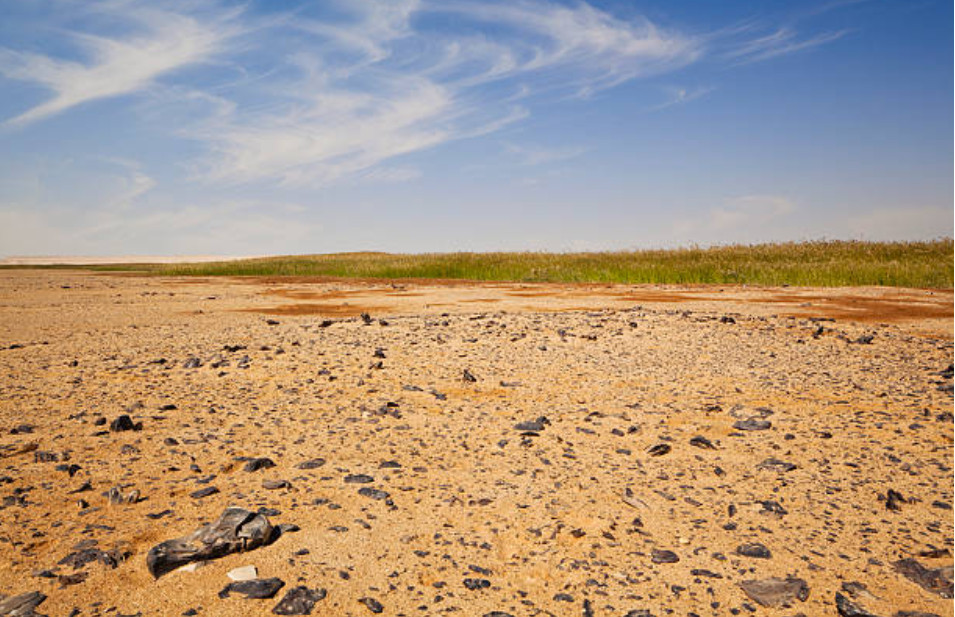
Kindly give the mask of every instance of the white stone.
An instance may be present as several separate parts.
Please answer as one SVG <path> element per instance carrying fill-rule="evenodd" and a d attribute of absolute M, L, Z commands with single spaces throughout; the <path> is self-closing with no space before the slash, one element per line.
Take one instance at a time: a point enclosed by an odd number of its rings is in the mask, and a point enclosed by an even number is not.
<path fill-rule="evenodd" d="M 227 575 L 232 581 L 243 581 L 256 579 L 258 576 L 256 567 L 253 565 L 249 565 L 245 566 L 239 567 L 228 572 Z"/>

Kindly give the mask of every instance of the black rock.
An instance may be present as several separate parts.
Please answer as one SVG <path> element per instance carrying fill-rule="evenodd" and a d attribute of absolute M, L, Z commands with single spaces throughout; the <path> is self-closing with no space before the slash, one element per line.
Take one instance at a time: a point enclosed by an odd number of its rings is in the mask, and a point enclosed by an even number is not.
<path fill-rule="evenodd" d="M 679 562 L 679 557 L 674 552 L 669 550 L 653 549 L 651 553 L 651 561 L 658 564 Z"/>
<path fill-rule="evenodd" d="M 376 600 L 370 597 L 366 597 L 358 600 L 358 602 L 366 606 L 372 613 L 378 614 L 383 612 L 384 608 L 382 604 Z"/>
<path fill-rule="evenodd" d="M 256 579 L 241 581 L 233 581 L 221 590 L 218 594 L 220 598 L 228 598 L 231 593 L 243 594 L 247 599 L 268 599 L 273 597 L 285 584 L 281 579 L 275 578 L 269 578 L 267 579 Z"/>
<path fill-rule="evenodd" d="M 220 492 L 218 488 L 213 486 L 208 486 L 190 493 L 190 497 L 196 499 L 200 499 Z"/>
<path fill-rule="evenodd" d="M 716 447 L 710 440 L 705 437 L 701 436 L 696 436 L 691 438 L 689 442 L 692 445 L 704 449 L 716 449 Z"/>
<path fill-rule="evenodd" d="M 297 464 L 296 468 L 304 470 L 316 469 L 322 466 L 326 463 L 325 459 L 321 458 L 317 458 Z"/>
<path fill-rule="evenodd" d="M 133 422 L 129 415 L 124 414 L 119 416 L 110 423 L 109 430 L 114 432 L 129 431 L 137 431 L 142 430 L 142 422 L 134 423 Z"/>
<path fill-rule="evenodd" d="M 514 428 L 519 431 L 523 431 L 538 432 L 543 431 L 545 427 L 544 423 L 538 420 L 528 421 L 521 422 L 515 425 Z"/>
<path fill-rule="evenodd" d="M 473 383 L 477 381 L 477 379 L 468 369 L 464 369 L 462 377 L 465 382 L 469 382 Z"/>
<path fill-rule="evenodd" d="M 177 568 L 192 562 L 215 559 L 229 554 L 251 550 L 268 543 L 273 539 L 273 528 L 266 517 L 241 508 L 232 507 L 226 509 L 215 523 L 205 525 L 188 535 L 161 543 L 150 549 L 146 559 L 149 572 L 156 578 Z"/>
<path fill-rule="evenodd" d="M 757 465 L 757 468 L 763 470 L 768 470 L 780 472 L 788 472 L 797 469 L 797 465 L 771 457 L 766 459 Z"/>
<path fill-rule="evenodd" d="M 879 617 L 853 604 L 848 598 L 836 591 L 835 598 L 835 603 L 838 614 L 842 617 Z"/>
<path fill-rule="evenodd" d="M 757 418 L 749 418 L 747 419 L 741 420 L 734 423 L 733 427 L 739 430 L 750 431 L 758 431 L 770 429 L 772 425 L 771 421 Z"/>
<path fill-rule="evenodd" d="M 656 444 L 648 449 L 648 453 L 652 456 L 663 456 L 671 451 L 671 446 L 667 444 Z"/>
<path fill-rule="evenodd" d="M 887 510 L 897 511 L 901 511 L 901 505 L 899 504 L 907 503 L 907 501 L 902 494 L 890 488 L 887 492 L 885 506 Z"/>
<path fill-rule="evenodd" d="M 389 498 L 390 494 L 385 491 L 368 487 L 364 487 L 358 490 L 359 495 L 370 498 L 376 500 L 385 500 Z"/>
<path fill-rule="evenodd" d="M 0 616 L 5 617 L 30 617 L 36 614 L 34 609 L 46 600 L 46 595 L 38 591 L 33 591 L 2 599 L 0 599 Z"/>
<path fill-rule="evenodd" d="M 953 588 L 952 567 L 931 569 L 925 567 L 913 558 L 906 558 L 892 564 L 895 570 L 927 591 L 934 593 L 943 598 L 949 599 L 953 598 Z"/>
<path fill-rule="evenodd" d="M 773 577 L 768 579 L 743 581 L 739 585 L 749 597 L 759 604 L 766 607 L 789 606 L 793 600 L 806 601 L 809 595 L 809 588 L 807 583 L 802 579 L 791 577 L 783 579 Z"/>
<path fill-rule="evenodd" d="M 350 484 L 361 484 L 374 482 L 374 478 L 372 476 L 365 474 L 353 474 L 345 476 L 343 482 Z"/>
<path fill-rule="evenodd" d="M 486 579 L 465 578 L 463 582 L 464 586 L 469 590 L 478 590 L 490 587 L 491 583 Z"/>
<path fill-rule="evenodd" d="M 263 469 L 274 467 L 276 466 L 275 462 L 271 459 L 266 457 L 261 457 L 259 458 L 253 458 L 247 461 L 244 467 L 244 471 L 249 472 L 254 472 Z"/>
<path fill-rule="evenodd" d="M 772 555 L 769 549 L 760 543 L 747 543 L 737 547 L 736 552 L 740 555 L 755 558 L 770 559 Z"/>
<path fill-rule="evenodd" d="M 327 594 L 326 589 L 321 589 L 311 590 L 304 586 L 297 586 L 288 591 L 282 599 L 272 610 L 273 614 L 284 615 L 310 615 L 315 604 L 325 598 Z"/>
<path fill-rule="evenodd" d="M 761 514 L 773 515 L 779 518 L 788 514 L 788 512 L 782 505 L 775 501 L 769 500 L 759 502 L 762 506 Z"/>

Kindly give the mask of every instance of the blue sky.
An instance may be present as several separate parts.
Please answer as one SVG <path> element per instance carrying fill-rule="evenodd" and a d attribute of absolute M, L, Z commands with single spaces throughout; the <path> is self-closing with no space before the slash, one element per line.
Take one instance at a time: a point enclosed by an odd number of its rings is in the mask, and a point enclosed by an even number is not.
<path fill-rule="evenodd" d="M 353 0 L 300 2 L 11 0 L 0 4 L 0 255 L 214 254 L 245 255 L 350 251 L 593 250 L 827 238 L 920 239 L 953 235 L 953 19 L 951 2 L 929 0 L 792 2 L 471 0 Z"/>

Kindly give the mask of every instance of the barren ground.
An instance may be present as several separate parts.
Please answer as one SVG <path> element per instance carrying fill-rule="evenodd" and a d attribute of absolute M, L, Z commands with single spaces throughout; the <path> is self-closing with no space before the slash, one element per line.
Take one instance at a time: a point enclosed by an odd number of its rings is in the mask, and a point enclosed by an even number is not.
<path fill-rule="evenodd" d="M 911 556 L 930 569 L 953 565 L 952 379 L 953 299 L 951 290 L 743 288 L 253 279 L 179 279 L 11 269 L 0 276 L 0 595 L 39 591 L 50 596 L 36 611 L 50 615 L 184 615 L 265 615 L 295 585 L 328 590 L 313 615 L 372 615 L 359 598 L 376 598 L 386 615 L 616 615 L 782 615 L 834 616 L 837 591 L 877 616 L 912 610 L 951 616 L 953 603 L 903 577 L 891 564 Z M 270 509 L 269 521 L 299 526 L 267 546 L 152 579 L 144 563 L 148 549 L 215 519 L 228 505 Z M 762 607 L 742 591 L 741 581 L 791 576 L 807 581 L 810 596 L 785 608 Z M 249 564 L 286 585 L 272 600 L 217 597 L 232 568 Z M 114 569 L 103 563 L 57 565 L 80 545 L 129 555 Z M 110 506 L 104 492 L 114 486 L 142 492 L 139 503 Z M 141 430 L 110 432 L 108 424 L 126 412 Z M 739 555 L 736 549 L 747 542 L 765 545 L 769 559 Z M 242 457 L 269 457 L 276 466 L 247 473 Z M 748 418 L 770 421 L 767 430 L 740 430 L 733 425 Z M 544 416 L 548 422 L 530 434 L 514 426 Z M 361 487 L 388 492 L 387 500 L 358 494 Z M 343 481 L 357 473 L 372 476 L 368 485 Z M 889 510 L 885 498 L 891 488 L 903 497 Z M 211 485 L 219 491 L 201 499 L 189 494 Z M 318 457 L 325 464 L 305 470 L 296 465 Z M 271 480 L 287 480 L 285 488 L 266 489 Z M 689 443 L 701 435 L 714 449 Z"/>

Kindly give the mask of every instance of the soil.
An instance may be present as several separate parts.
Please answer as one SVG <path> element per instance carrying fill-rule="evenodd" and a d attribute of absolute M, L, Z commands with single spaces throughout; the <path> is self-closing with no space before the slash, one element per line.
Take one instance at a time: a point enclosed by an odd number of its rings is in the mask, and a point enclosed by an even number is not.
<path fill-rule="evenodd" d="M 68 271 L 0 270 L 0 595 L 42 591 L 41 614 L 118 615 L 266 615 L 293 586 L 328 590 L 312 614 L 364 616 L 380 603 L 384 615 L 623 615 L 643 609 L 654 615 L 837 615 L 836 592 L 878 616 L 909 610 L 950 616 L 953 602 L 909 579 L 892 564 L 907 557 L 951 577 L 953 524 L 952 291 L 884 288 L 819 289 L 716 286 L 637 286 L 264 278 L 163 278 Z M 153 579 L 146 568 L 146 553 L 160 542 L 188 534 L 232 505 L 266 512 L 271 523 L 297 525 L 270 544 Z M 230 570 L 247 565 L 286 584 L 273 599 L 219 598 Z M 739 583 L 789 575 L 806 581 L 810 594 L 783 607 L 762 607 Z M 65 556 L 91 546 L 124 557 L 117 563 L 58 564 Z M 137 503 L 111 505 L 106 494 L 113 487 L 142 495 Z M 737 554 L 737 547 L 756 542 L 770 551 L 769 559 Z M 276 466 L 244 472 L 245 457 L 269 457 Z M 142 430 L 112 431 L 109 423 L 125 413 Z M 326 462 L 310 470 L 296 466 L 318 457 Z M 190 494 L 208 486 L 219 492 L 197 499 Z M 536 421 L 541 430 L 516 429 L 518 423 Z"/>

